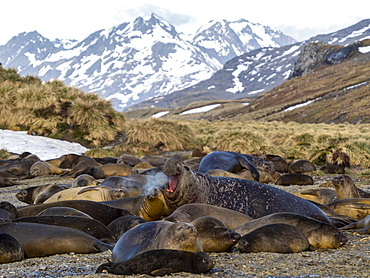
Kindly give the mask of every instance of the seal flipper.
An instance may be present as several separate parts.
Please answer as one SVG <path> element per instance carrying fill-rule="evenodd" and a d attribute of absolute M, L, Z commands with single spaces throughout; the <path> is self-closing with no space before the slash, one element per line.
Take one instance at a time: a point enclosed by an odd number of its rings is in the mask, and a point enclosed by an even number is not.
<path fill-rule="evenodd" d="M 155 276 L 162 276 L 173 273 L 174 271 L 170 268 L 160 268 L 162 269 L 157 269 L 150 272 L 150 275 Z"/>
<path fill-rule="evenodd" d="M 237 157 L 237 159 L 241 166 L 242 166 L 247 169 L 251 172 L 253 177 L 256 180 L 254 181 L 259 181 L 259 173 L 257 169 L 247 158 Z"/>

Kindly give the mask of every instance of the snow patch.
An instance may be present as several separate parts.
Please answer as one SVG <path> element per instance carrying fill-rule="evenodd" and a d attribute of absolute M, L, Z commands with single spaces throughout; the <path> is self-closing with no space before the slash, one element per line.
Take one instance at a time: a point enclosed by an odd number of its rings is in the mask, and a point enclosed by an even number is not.
<path fill-rule="evenodd" d="M 212 105 L 208 105 L 201 107 L 191 109 L 183 112 L 178 115 L 181 115 L 192 114 L 196 113 L 207 112 L 221 105 L 219 104 L 214 104 Z"/>
<path fill-rule="evenodd" d="M 170 112 L 171 111 L 161 111 L 163 112 L 159 112 L 151 116 L 154 118 L 159 118 L 163 116 L 164 116 Z"/>

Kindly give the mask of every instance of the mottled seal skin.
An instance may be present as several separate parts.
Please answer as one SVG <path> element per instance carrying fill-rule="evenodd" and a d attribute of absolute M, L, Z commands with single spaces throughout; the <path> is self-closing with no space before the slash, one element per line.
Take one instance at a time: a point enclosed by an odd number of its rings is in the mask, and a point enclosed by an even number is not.
<path fill-rule="evenodd" d="M 285 174 L 281 176 L 276 180 L 275 184 L 278 185 L 286 186 L 293 185 L 313 185 L 314 183 L 313 178 L 310 176 L 305 174 L 297 173 L 288 173 L 290 174 Z"/>
<path fill-rule="evenodd" d="M 210 253 L 215 252 L 226 252 L 238 242 L 240 238 L 240 234 L 232 230 L 227 228 L 223 222 L 213 217 L 207 216 L 198 218 L 191 222 L 197 230 L 197 235 L 200 242 L 202 246 L 204 252 Z"/>
<path fill-rule="evenodd" d="M 170 215 L 165 218 L 165 220 L 175 222 L 191 222 L 198 218 L 209 216 L 216 218 L 224 223 L 225 226 L 230 229 L 234 229 L 238 226 L 253 219 L 253 218 L 243 213 L 230 209 L 212 205 L 206 204 L 195 203 L 193 204 L 187 204 L 182 206 L 177 209 Z"/>
<path fill-rule="evenodd" d="M 61 201 L 52 203 L 44 204 L 38 204 L 26 206 L 18 209 L 18 217 L 35 216 L 47 208 L 54 207 L 69 207 L 74 208 L 86 213 L 95 219 L 99 221 L 105 225 L 107 225 L 112 221 L 117 218 L 121 216 L 133 214 L 128 211 L 128 210 L 116 208 L 98 202 L 83 200 L 68 200 L 66 201 Z"/>
<path fill-rule="evenodd" d="M 50 216 L 42 215 L 40 216 L 35 216 L 19 218 L 16 219 L 12 222 L 23 222 L 44 224 L 51 225 L 66 227 L 76 229 L 84 232 L 102 241 L 103 242 L 111 244 L 115 243 L 116 239 L 113 234 L 112 231 L 100 222 L 96 220 L 89 218 L 77 216 L 60 216 L 56 215 Z"/>
<path fill-rule="evenodd" d="M 2 202 L 0 202 L 0 223 L 4 222 L 8 222 L 13 220 L 17 218 L 17 216 L 18 216 L 16 207 L 12 204 L 8 202 L 4 201 Z"/>
<path fill-rule="evenodd" d="M 66 185 L 52 184 L 45 184 L 47 185 L 34 186 L 24 189 L 23 189 L 16 193 L 16 198 L 20 201 L 29 204 L 37 204 L 42 203 L 56 193 L 64 190 L 69 188 L 70 187 Z"/>
<path fill-rule="evenodd" d="M 12 236 L 8 234 L 4 233 L 0 233 L 0 264 L 3 263 L 8 263 L 21 260 L 24 259 L 24 251 L 22 247 L 16 239 Z"/>
<path fill-rule="evenodd" d="M 300 173 L 311 172 L 316 171 L 316 167 L 310 162 L 306 160 L 299 160 L 291 163 L 288 167 L 288 172 L 291 173 Z"/>
<path fill-rule="evenodd" d="M 92 253 L 105 251 L 112 248 L 112 246 L 101 241 L 79 230 L 70 228 L 51 225 L 32 223 L 11 222 L 9 223 L 0 224 L 0 233 L 7 233 L 14 237 L 20 244 L 24 250 L 26 257 L 30 258 L 33 257 L 40 257 L 57 254 L 74 252 L 77 253 Z"/>
<path fill-rule="evenodd" d="M 247 155 L 234 152 L 224 151 L 216 151 L 206 155 L 201 161 L 198 168 L 198 172 L 205 173 L 214 169 L 221 169 L 230 172 L 235 173 L 239 172 L 243 169 L 248 169 L 252 174 L 254 180 L 259 181 L 259 173 L 256 167 L 249 159 Z"/>
<path fill-rule="evenodd" d="M 330 203 L 325 205 L 328 208 L 340 215 L 344 215 L 350 217 L 358 219 L 362 219 L 366 217 L 366 216 L 370 214 L 370 198 L 347 198 L 349 199 L 344 199 L 336 200 Z"/>
<path fill-rule="evenodd" d="M 323 188 L 319 187 L 319 188 L 304 189 L 293 193 L 293 194 L 302 198 L 322 204 L 326 204 L 331 202 L 337 199 L 336 191 L 328 188 Z"/>
<path fill-rule="evenodd" d="M 287 224 L 283 224 L 272 224 L 266 225 L 256 229 L 249 233 L 241 237 L 238 246 L 239 251 L 243 253 L 256 252 L 290 253 L 295 253 L 307 250 L 310 248 L 310 245 L 307 238 L 301 230 L 291 225 Z"/>
<path fill-rule="evenodd" d="M 215 205 L 235 210 L 246 214 L 254 218 L 258 218 L 276 212 L 293 212 L 312 217 L 322 221 L 329 222 L 328 218 L 322 210 L 312 203 L 287 192 L 272 186 L 253 181 L 247 180 L 223 177 L 214 177 L 201 173 L 193 172 L 187 167 L 182 165 L 180 157 L 176 155 L 168 160 L 164 166 L 163 171 L 169 178 L 169 182 L 165 189 L 165 198 L 170 212 L 172 212 L 180 206 L 191 203 L 201 203 Z"/>
<path fill-rule="evenodd" d="M 127 231 L 135 226 L 136 226 L 147 221 L 141 217 L 134 215 L 127 215 L 118 218 L 111 222 L 107 227 L 113 234 L 116 240 L 117 240 Z"/>
<path fill-rule="evenodd" d="M 31 166 L 30 171 L 30 175 L 34 177 L 38 176 L 51 175 L 58 175 L 64 173 L 64 171 L 58 167 L 45 161 L 37 161 Z"/>
<path fill-rule="evenodd" d="M 58 192 L 53 195 L 48 199 L 43 202 L 46 203 L 50 203 L 59 201 L 70 200 L 87 200 L 100 202 L 101 201 L 106 201 L 124 198 L 131 197 L 129 194 L 127 189 L 121 188 L 113 188 L 102 186 L 89 186 L 80 188 L 82 187 L 71 188 Z"/>
<path fill-rule="evenodd" d="M 345 172 L 345 167 L 338 165 L 326 164 L 328 165 L 324 165 L 319 169 L 322 171 L 329 174 L 344 174 Z"/>
<path fill-rule="evenodd" d="M 370 192 L 367 192 L 355 186 L 354 182 L 353 181 L 350 176 L 345 175 L 341 175 L 333 178 L 332 182 L 335 188 L 338 199 L 359 198 L 370 198 Z"/>
<path fill-rule="evenodd" d="M 234 231 L 238 233 L 242 236 L 256 229 L 269 224 L 279 224 L 279 223 L 292 225 L 300 229 L 305 235 L 308 239 L 309 243 L 313 246 L 317 248 L 334 249 L 339 247 L 345 244 L 348 240 L 346 236 L 337 228 L 332 225 L 300 214 L 292 213 L 280 212 L 282 213 L 276 213 L 261 217 L 262 218 L 255 219 L 245 223 L 237 227 Z"/>
<path fill-rule="evenodd" d="M 97 185 L 97 180 L 92 176 L 87 174 L 84 174 L 80 175 L 74 179 L 71 186 L 72 188 L 79 187 L 89 186 L 93 186 Z"/>
<path fill-rule="evenodd" d="M 170 249 L 194 252 L 203 251 L 200 243 L 198 239 L 196 229 L 192 224 L 183 222 L 177 223 L 166 221 L 152 221 L 140 224 L 130 229 L 122 235 L 115 245 L 112 251 L 112 263 L 121 262 L 129 259 L 139 254 L 149 250 L 158 249 Z"/>
<path fill-rule="evenodd" d="M 188 272 L 198 274 L 209 272 L 214 267 L 214 263 L 208 254 L 204 252 L 190 252 L 178 250 L 162 249 L 156 249 L 147 251 L 125 261 L 116 263 L 111 263 L 113 262 L 103 264 L 97 269 L 96 273 L 101 273 L 105 272 L 121 275 L 126 275 L 147 274 L 153 276 L 161 276 L 168 275 L 172 273 L 183 272 Z"/>

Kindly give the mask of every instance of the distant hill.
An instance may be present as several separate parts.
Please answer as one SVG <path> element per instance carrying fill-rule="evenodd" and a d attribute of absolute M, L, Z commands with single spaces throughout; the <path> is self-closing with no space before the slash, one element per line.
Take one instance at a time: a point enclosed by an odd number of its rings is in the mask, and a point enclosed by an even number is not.
<path fill-rule="evenodd" d="M 256 120 L 271 121 L 275 120 L 288 122 L 292 121 L 300 123 L 342 123 L 347 122 L 352 124 L 365 123 L 370 123 L 370 115 L 369 111 L 370 105 L 370 39 L 344 47 L 316 42 L 306 45 L 297 57 L 293 68 L 300 69 L 302 75 L 293 77 L 255 99 L 225 100 L 212 100 L 196 102 L 172 109 L 160 108 L 143 109 L 125 113 L 127 117 L 142 118 L 148 118 L 162 111 L 162 119 L 191 120 L 230 120 L 241 121 Z M 186 114 L 182 112 L 198 107 L 204 107 L 211 104 L 221 104 L 218 106 L 205 112 Z M 308 54 L 315 50 L 314 60 Z"/>

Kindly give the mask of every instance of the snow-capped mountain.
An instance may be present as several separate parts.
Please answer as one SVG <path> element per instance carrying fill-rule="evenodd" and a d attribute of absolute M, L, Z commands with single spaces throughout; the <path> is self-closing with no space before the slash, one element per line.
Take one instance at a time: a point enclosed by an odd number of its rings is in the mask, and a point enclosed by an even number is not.
<path fill-rule="evenodd" d="M 290 77 L 293 67 L 300 53 L 305 45 L 310 42 L 320 41 L 326 43 L 340 45 L 348 45 L 360 40 L 370 39 L 370 19 L 360 21 L 354 25 L 329 34 L 315 36 L 305 41 L 279 47 L 265 47 L 245 53 L 232 59 L 225 63 L 222 69 L 213 74 L 211 78 L 202 81 L 183 90 L 172 93 L 165 98 L 148 100 L 130 108 L 137 109 L 139 105 L 142 107 L 174 107 L 174 103 L 178 103 L 177 99 L 197 94 L 199 100 L 253 98 L 281 84 Z M 188 103 L 182 102 L 182 106 Z"/>
<path fill-rule="evenodd" d="M 175 91 L 184 89 L 210 77 L 221 68 L 224 61 L 247 51 L 266 46 L 278 46 L 293 42 L 293 39 L 269 28 L 243 20 L 236 22 L 219 21 L 210 23 L 200 29 L 191 41 L 184 39 L 171 24 L 152 14 L 144 18 L 138 17 L 132 22 L 128 22 L 115 26 L 108 30 L 99 30 L 80 42 L 59 40 L 51 41 L 36 32 L 22 33 L 14 37 L 5 45 L 0 47 L 0 61 L 5 68 L 15 68 L 22 76 L 31 75 L 37 76 L 45 81 L 53 79 L 63 80 L 67 85 L 75 86 L 86 92 L 97 92 L 100 96 L 111 100 L 114 107 L 118 110 L 122 110 L 134 104 L 150 98 L 166 95 Z"/>

